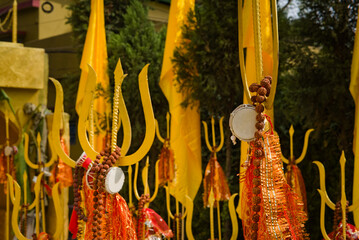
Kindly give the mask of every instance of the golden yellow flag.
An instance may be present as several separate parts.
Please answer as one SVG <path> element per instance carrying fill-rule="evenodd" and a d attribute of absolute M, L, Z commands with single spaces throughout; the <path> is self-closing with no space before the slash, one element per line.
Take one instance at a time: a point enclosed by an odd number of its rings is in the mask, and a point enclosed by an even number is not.
<path fill-rule="evenodd" d="M 247 78 L 248 86 L 257 81 L 256 72 L 256 68 L 255 49 L 259 46 L 255 46 L 253 24 L 253 13 L 252 8 L 253 4 L 253 0 L 245 0 L 242 13 L 243 14 L 242 19 L 238 19 L 240 24 L 242 23 L 243 32 L 239 31 L 239 36 L 243 41 L 243 48 L 246 48 L 246 54 L 245 65 L 246 69 L 245 73 Z M 273 72 L 273 44 L 271 12 L 270 0 L 260 0 L 260 28 L 262 43 L 262 54 L 263 76 L 269 75 L 272 76 Z M 241 166 L 245 163 L 247 155 L 248 144 L 241 140 Z M 274 121 L 274 120 L 273 108 L 265 113 Z M 243 100 L 243 104 L 248 104 L 248 101 L 244 93 Z M 243 186 L 243 181 L 240 184 L 240 195 L 241 197 Z M 241 216 L 240 207 L 240 203 L 237 210 L 240 217 Z M 240 172 L 244 172 L 243 168 L 241 167 Z M 242 1 L 238 1 L 239 4 L 242 4 Z M 243 49 L 239 49 L 239 51 L 243 51 Z"/>
<path fill-rule="evenodd" d="M 88 68 L 87 64 L 91 65 L 97 74 L 97 84 L 101 84 L 103 89 L 107 90 L 109 83 L 109 78 L 107 72 L 108 61 L 107 58 L 107 52 L 105 28 L 104 13 L 104 5 L 103 0 L 91 0 L 91 11 L 88 28 L 81 61 L 80 67 L 82 71 L 77 95 L 76 108 L 77 113 L 79 114 L 84 95 L 88 72 Z M 109 113 L 111 108 L 110 103 L 107 103 L 104 97 L 100 96 L 94 100 L 93 114 L 97 114 L 99 119 Z M 94 142 L 94 147 L 96 151 L 101 151 L 103 147 L 103 139 L 105 135 L 101 133 L 95 135 Z"/>
<path fill-rule="evenodd" d="M 354 163 L 354 168 L 353 191 L 353 204 L 359 202 L 359 190 L 358 186 L 359 182 L 359 128 L 359 34 L 356 30 L 353 56 L 351 68 L 351 80 L 349 89 L 355 102 L 355 121 L 354 130 L 353 149 L 355 158 Z M 359 208 L 353 211 L 355 224 L 359 228 Z M 359 24 L 359 17 L 356 24 L 358 30 Z M 359 11 L 358 14 L 359 16 Z"/>
<path fill-rule="evenodd" d="M 171 118 L 171 146 L 174 152 L 176 171 L 174 180 L 170 187 L 170 191 L 180 202 L 185 203 L 185 197 L 186 193 L 193 200 L 202 182 L 200 128 L 200 116 L 197 108 L 183 108 L 181 105 L 185 96 L 177 91 L 171 58 L 173 58 L 173 52 L 176 46 L 180 45 L 181 35 L 181 28 L 186 18 L 188 11 L 194 7 L 194 0 L 176 0 L 171 2 L 163 63 L 160 82 L 160 86 L 169 103 Z"/>

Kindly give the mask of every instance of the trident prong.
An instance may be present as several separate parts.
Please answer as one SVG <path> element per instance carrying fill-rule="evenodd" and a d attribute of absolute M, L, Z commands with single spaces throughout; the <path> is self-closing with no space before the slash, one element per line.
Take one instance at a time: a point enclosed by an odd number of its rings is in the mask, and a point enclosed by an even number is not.
<path fill-rule="evenodd" d="M 327 234 L 325 227 L 325 205 L 327 205 L 333 210 L 335 210 L 335 205 L 330 199 L 327 194 L 325 183 L 325 169 L 322 163 L 318 161 L 312 162 L 317 165 L 319 170 L 320 178 L 320 188 L 318 191 L 321 197 L 321 210 L 320 221 L 321 231 L 323 236 L 325 240 L 330 240 Z M 343 238 L 346 239 L 346 210 L 347 200 L 345 192 L 345 163 L 346 161 L 344 152 L 343 150 L 340 158 L 341 176 L 341 198 L 340 203 L 341 201 L 342 218 L 343 234 Z M 350 212 L 354 211 L 358 206 L 359 202 L 357 202 L 350 206 L 348 210 Z"/>
<path fill-rule="evenodd" d="M 149 157 L 147 157 L 145 166 L 142 170 L 142 182 L 144 186 L 144 194 L 150 196 L 150 191 L 148 181 L 148 170 L 150 165 L 149 162 Z M 145 204 L 145 208 L 149 206 L 149 203 L 153 202 L 153 201 L 156 197 L 157 196 L 159 183 L 158 182 L 158 169 L 159 159 L 156 163 L 155 168 L 155 189 L 153 194 L 150 198 L 148 202 L 148 203 Z M 133 190 L 135 195 L 138 201 L 140 199 L 140 195 L 138 192 L 137 186 L 137 182 L 139 167 L 139 163 L 137 162 L 136 164 L 134 177 L 133 186 Z M 132 193 L 131 191 L 130 194 L 131 195 L 132 195 Z M 131 168 L 131 172 L 132 174 L 132 170 Z M 132 196 L 131 196 L 131 200 L 132 198 Z M 132 180 L 131 178 L 130 181 Z"/>
<path fill-rule="evenodd" d="M 223 123 L 224 117 L 222 116 L 219 123 L 220 129 L 220 142 L 219 146 L 216 145 L 215 128 L 215 121 L 212 115 L 211 119 L 212 137 L 212 146 L 209 142 L 208 131 L 208 127 L 206 122 L 202 121 L 204 127 L 205 137 L 206 144 L 208 149 L 213 153 L 215 158 L 216 158 L 216 153 L 222 149 L 224 142 Z M 211 240 L 214 240 L 214 231 L 213 210 L 213 206 L 215 201 L 214 196 L 213 189 L 212 187 L 210 193 L 209 198 L 210 212 L 210 216 L 211 222 L 210 220 L 211 227 L 210 225 L 211 231 Z M 219 201 L 217 201 L 217 210 L 218 226 L 218 230 L 219 240 L 221 240 L 221 233 L 220 216 L 220 212 Z"/>
<path fill-rule="evenodd" d="M 21 190 L 19 184 L 15 181 L 14 180 L 11 175 L 7 174 L 9 186 L 9 192 L 11 201 L 13 205 L 12 218 L 12 227 L 16 237 L 21 240 L 28 240 L 21 232 L 18 225 L 18 213 L 20 209 L 21 195 Z M 35 227 L 37 236 L 40 232 L 39 221 L 39 198 L 41 186 L 41 180 L 43 176 L 43 173 L 41 173 L 37 176 L 37 180 L 35 184 L 34 190 L 35 194 L 35 198 L 32 204 L 28 206 L 28 210 L 30 210 L 36 207 L 36 227 Z M 25 175 L 24 178 L 26 179 Z"/>
<path fill-rule="evenodd" d="M 212 141 L 213 145 L 210 144 L 208 136 L 208 127 L 206 122 L 204 121 L 202 121 L 204 127 L 205 137 L 205 141 L 208 149 L 216 155 L 216 153 L 222 149 L 224 142 L 223 123 L 224 117 L 221 117 L 220 120 L 219 124 L 220 128 L 220 143 L 218 146 L 216 145 L 215 136 L 214 118 L 212 116 L 211 118 L 212 136 Z"/>
<path fill-rule="evenodd" d="M 290 138 L 290 158 L 293 162 L 294 164 L 298 164 L 305 158 L 307 151 L 308 146 L 309 138 L 310 133 L 314 131 L 314 129 L 311 129 L 307 130 L 305 135 L 303 148 L 300 157 L 297 159 L 294 158 L 294 156 L 293 149 L 294 151 L 293 145 L 293 141 L 294 129 L 292 124 L 289 130 Z M 282 161 L 287 164 L 288 164 L 291 162 L 282 155 Z"/>
<path fill-rule="evenodd" d="M 165 141 L 165 139 L 161 136 L 159 128 L 159 125 L 157 119 L 155 119 L 155 125 L 156 131 L 156 135 L 160 142 L 164 143 Z M 168 111 L 166 114 L 166 122 L 167 128 L 166 139 L 170 139 L 170 114 Z"/>

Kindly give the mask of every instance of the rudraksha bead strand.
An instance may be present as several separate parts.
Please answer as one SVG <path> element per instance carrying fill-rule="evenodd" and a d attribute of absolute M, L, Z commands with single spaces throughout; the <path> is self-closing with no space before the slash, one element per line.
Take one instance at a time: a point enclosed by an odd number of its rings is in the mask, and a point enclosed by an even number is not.
<path fill-rule="evenodd" d="M 265 117 L 263 113 L 264 109 L 263 103 L 266 101 L 266 97 L 268 97 L 270 91 L 271 77 L 265 77 L 260 84 L 255 83 L 250 86 L 249 90 L 257 95 L 252 96 L 251 99 L 257 113 L 255 126 L 257 130 L 255 133 L 255 139 L 253 143 L 253 150 L 254 155 L 252 163 L 254 167 L 253 169 L 252 190 L 252 194 L 251 225 L 251 231 L 252 229 L 251 238 L 253 240 L 258 240 L 258 234 L 260 215 L 261 205 L 260 207 L 261 199 L 261 188 L 260 169 L 261 163 L 264 157 L 263 129 L 265 125 L 264 123 Z"/>

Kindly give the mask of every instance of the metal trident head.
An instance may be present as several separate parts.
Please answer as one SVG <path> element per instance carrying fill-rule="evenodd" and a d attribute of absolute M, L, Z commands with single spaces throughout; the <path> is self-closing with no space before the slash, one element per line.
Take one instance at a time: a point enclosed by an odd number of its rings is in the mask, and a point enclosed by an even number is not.
<path fill-rule="evenodd" d="M 317 165 L 319 170 L 320 178 L 320 188 L 318 191 L 321 197 L 321 205 L 320 224 L 321 230 L 323 237 L 327 240 L 331 240 L 327 234 L 325 227 L 325 205 L 326 205 L 333 210 L 335 210 L 335 205 L 330 199 L 328 195 L 326 190 L 325 179 L 325 169 L 322 163 L 318 161 L 312 162 Z M 345 192 L 345 163 L 346 161 L 344 152 L 343 150 L 340 158 L 341 176 L 341 201 L 340 199 L 342 211 L 343 238 L 346 239 L 346 210 L 347 200 Z M 349 207 L 348 211 L 351 212 L 355 210 L 359 205 L 359 200 Z"/>
<path fill-rule="evenodd" d="M 310 133 L 314 131 L 314 129 L 311 129 L 307 130 L 305 135 L 303 148 L 300 157 L 297 159 L 294 158 L 293 147 L 293 141 L 294 129 L 292 124 L 289 130 L 290 138 L 290 158 L 289 160 L 282 155 L 282 161 L 287 164 L 290 164 L 291 162 L 295 164 L 299 164 L 305 157 L 307 152 L 309 137 Z"/>
<path fill-rule="evenodd" d="M 147 153 L 152 145 L 155 134 L 155 124 L 154 117 L 147 79 L 148 65 L 145 66 L 140 73 L 138 79 L 141 98 L 143 108 L 145 117 L 146 130 L 145 137 L 142 144 L 137 151 L 130 155 L 126 156 L 128 149 L 129 149 L 132 135 L 130 122 L 125 103 L 122 95 L 121 86 L 123 80 L 126 76 L 123 72 L 120 60 L 118 61 L 115 72 L 115 90 L 112 115 L 111 144 L 112 151 L 117 146 L 117 133 L 119 129 L 119 122 L 122 122 L 124 135 L 123 141 L 121 149 L 122 155 L 116 165 L 121 166 L 128 166 L 134 164 L 142 159 Z M 89 158 L 94 160 L 98 154 L 91 145 L 87 136 L 87 132 L 86 123 L 88 120 L 91 108 L 91 104 L 95 90 L 97 77 L 96 73 L 90 65 L 88 65 L 89 71 L 85 92 L 78 123 L 78 135 L 81 146 Z M 64 162 L 70 166 L 75 168 L 75 161 L 66 155 L 66 154 L 62 149 L 59 141 L 60 137 L 60 123 L 57 119 L 61 119 L 61 113 L 63 108 L 62 104 L 63 100 L 63 91 L 61 85 L 57 80 L 50 78 L 50 80 L 54 83 L 56 90 L 56 98 L 54 116 L 52 135 L 55 149 L 57 153 Z M 90 132 L 90 139 L 92 133 Z"/>
<path fill-rule="evenodd" d="M 18 221 L 18 214 L 21 208 L 21 189 L 18 183 L 13 179 L 11 175 L 7 174 L 8 179 L 9 191 L 10 199 L 13 205 L 12 216 L 12 228 L 18 240 L 32 240 L 25 237 L 21 232 L 19 228 Z M 27 203 L 26 192 L 27 176 L 26 171 L 23 176 L 24 184 L 24 204 L 27 210 L 32 210 L 35 206 L 36 212 L 36 221 L 35 226 L 37 236 L 40 232 L 39 219 L 41 187 L 41 183 L 44 173 L 40 173 L 37 177 L 34 189 L 35 194 L 35 198 L 33 202 L 29 205 Z M 63 218 L 61 205 L 59 195 L 59 183 L 56 183 L 52 190 L 54 203 L 55 207 L 56 217 L 56 230 L 53 236 L 54 239 L 59 239 L 61 234 L 63 230 Z M 44 226 L 44 215 L 43 218 L 43 231 L 45 231 Z"/>

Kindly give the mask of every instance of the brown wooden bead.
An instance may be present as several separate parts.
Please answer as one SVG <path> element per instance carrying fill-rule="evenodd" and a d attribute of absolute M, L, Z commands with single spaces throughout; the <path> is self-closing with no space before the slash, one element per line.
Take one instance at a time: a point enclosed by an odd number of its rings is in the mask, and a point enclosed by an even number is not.
<path fill-rule="evenodd" d="M 99 205 L 96 203 L 93 205 L 94 209 L 97 209 Z"/>
<path fill-rule="evenodd" d="M 98 218 L 102 218 L 102 214 L 100 213 L 96 214 L 98 215 Z"/>
<path fill-rule="evenodd" d="M 93 212 L 96 216 L 99 212 L 96 208 Z"/>
<path fill-rule="evenodd" d="M 265 78 L 261 80 L 260 85 L 264 87 L 266 85 L 271 85 L 271 80 L 267 78 Z"/>
<path fill-rule="evenodd" d="M 250 85 L 249 88 L 250 92 L 257 92 L 258 88 L 259 90 L 260 85 L 256 83 L 254 83 Z"/>
<path fill-rule="evenodd" d="M 93 227 L 92 230 L 92 232 L 97 232 L 97 228 L 95 227 Z"/>
<path fill-rule="evenodd" d="M 100 180 L 104 179 L 104 176 L 103 175 L 99 175 L 98 178 Z"/>
<path fill-rule="evenodd" d="M 252 182 L 254 186 L 258 186 L 262 183 L 261 182 L 259 178 L 254 178 L 252 181 Z"/>
<path fill-rule="evenodd" d="M 105 155 L 105 151 L 103 150 L 100 152 L 101 156 L 104 156 Z"/>
<path fill-rule="evenodd" d="M 253 232 L 251 235 L 251 240 L 257 240 L 258 239 L 258 235 L 257 232 Z"/>
<path fill-rule="evenodd" d="M 98 198 L 96 197 L 94 197 L 93 200 L 94 202 L 98 202 Z"/>
<path fill-rule="evenodd" d="M 257 105 L 255 109 L 257 113 L 260 113 L 264 111 L 264 106 L 262 104 L 258 104 L 260 105 Z"/>
<path fill-rule="evenodd" d="M 262 113 L 258 113 L 260 114 L 257 114 L 256 119 L 258 122 L 264 122 L 265 118 L 265 117 Z"/>
<path fill-rule="evenodd" d="M 271 85 L 272 81 L 272 77 L 268 75 L 269 76 L 265 76 L 265 79 L 268 79 L 270 82 Z"/>
<path fill-rule="evenodd" d="M 251 229 L 254 231 L 258 231 L 258 223 L 252 223 L 251 225 Z"/>
<path fill-rule="evenodd" d="M 102 229 L 100 225 L 98 226 L 97 227 L 98 231 L 102 231 L 100 230 Z"/>
<path fill-rule="evenodd" d="M 256 131 L 255 134 L 255 138 L 260 139 L 264 136 L 263 135 L 261 131 Z"/>
<path fill-rule="evenodd" d="M 263 103 L 266 99 L 266 97 L 264 96 L 258 95 L 256 98 L 257 102 L 259 103 Z"/>
<path fill-rule="evenodd" d="M 98 202 L 99 205 L 103 205 L 103 203 L 104 203 L 102 199 L 101 198 Z"/>
<path fill-rule="evenodd" d="M 255 167 L 259 167 L 261 163 L 261 160 L 259 159 L 255 159 L 253 160 L 253 164 Z"/>
<path fill-rule="evenodd" d="M 259 212 L 260 210 L 260 205 L 256 205 L 258 204 L 252 206 L 252 210 L 255 212 Z"/>
<path fill-rule="evenodd" d="M 260 204 L 261 200 L 262 199 L 258 196 L 253 196 L 252 199 L 253 203 L 256 204 Z"/>
<path fill-rule="evenodd" d="M 264 127 L 264 122 L 257 122 L 255 125 L 255 126 L 258 130 L 262 130 Z"/>
<path fill-rule="evenodd" d="M 265 96 L 267 92 L 266 88 L 264 87 L 260 87 L 257 92 L 259 95 Z"/>
<path fill-rule="evenodd" d="M 252 102 L 255 103 L 257 102 L 256 97 L 257 96 L 252 96 L 251 99 Z"/>
<path fill-rule="evenodd" d="M 93 195 L 96 196 L 98 195 L 98 192 L 96 191 L 94 191 Z"/>
<path fill-rule="evenodd" d="M 263 151 L 260 149 L 256 149 L 254 153 L 254 155 L 258 158 L 262 157 L 263 155 Z"/>
<path fill-rule="evenodd" d="M 260 218 L 259 214 L 254 214 L 252 217 L 253 222 L 259 222 L 259 218 Z"/>
<path fill-rule="evenodd" d="M 252 189 L 252 193 L 256 195 L 259 195 L 261 191 L 262 190 L 258 187 L 253 187 Z"/>
<path fill-rule="evenodd" d="M 262 140 L 258 139 L 254 142 L 255 147 L 259 148 L 263 148 L 263 144 Z"/>
<path fill-rule="evenodd" d="M 100 170 L 101 174 L 102 174 L 106 173 L 107 170 L 103 168 L 102 170 L 101 168 L 101 172 Z"/>
<path fill-rule="evenodd" d="M 104 209 L 104 207 L 100 206 L 98 208 L 99 211 L 103 211 Z"/>
<path fill-rule="evenodd" d="M 103 166 L 105 170 L 109 169 L 109 166 L 110 165 L 106 164 Z"/>
<path fill-rule="evenodd" d="M 260 170 L 257 168 L 253 170 L 253 175 L 257 177 L 261 176 L 260 175 Z"/>

